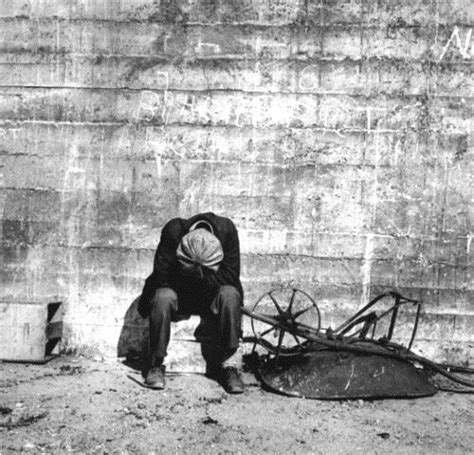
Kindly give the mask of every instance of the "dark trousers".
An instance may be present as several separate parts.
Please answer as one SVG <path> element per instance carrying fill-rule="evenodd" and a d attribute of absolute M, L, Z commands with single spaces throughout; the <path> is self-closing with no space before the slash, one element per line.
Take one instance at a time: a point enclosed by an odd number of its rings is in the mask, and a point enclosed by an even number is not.
<path fill-rule="evenodd" d="M 216 296 L 209 304 L 205 311 L 189 312 L 193 314 L 197 314 L 208 321 L 213 329 L 212 337 L 221 352 L 222 360 L 232 355 L 239 346 L 239 339 L 241 332 L 241 296 L 235 287 L 226 285 L 220 287 Z M 149 345 L 149 368 L 160 365 L 167 353 L 167 348 L 170 340 L 171 322 L 179 320 L 180 308 L 177 292 L 170 288 L 158 288 L 152 301 L 152 307 L 149 319 L 150 326 Z"/>

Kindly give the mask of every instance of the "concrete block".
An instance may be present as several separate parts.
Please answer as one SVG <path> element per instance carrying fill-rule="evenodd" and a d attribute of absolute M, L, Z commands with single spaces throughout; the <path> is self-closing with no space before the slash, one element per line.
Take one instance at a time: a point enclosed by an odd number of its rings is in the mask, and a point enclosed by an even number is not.
<path fill-rule="evenodd" d="M 366 58 L 378 57 L 379 58 L 392 58 L 401 59 L 408 58 L 414 60 L 422 60 L 430 55 L 430 47 L 435 37 L 431 29 L 417 28 L 398 28 L 388 29 L 368 28 L 363 30 L 362 41 L 362 49 L 361 54 Z M 416 42 L 416 47 L 412 44 Z"/>
<path fill-rule="evenodd" d="M 17 241 L 13 242 L 6 238 L 2 238 L 1 248 L 2 250 L 2 268 L 12 270 L 19 270 L 23 269 L 27 258 L 28 250 L 26 243 Z"/>
<path fill-rule="evenodd" d="M 469 252 L 467 243 L 469 238 L 443 238 L 441 237 L 437 239 L 426 239 L 419 242 L 420 244 L 418 250 L 425 260 L 435 262 L 443 262 L 451 264 L 455 264 L 458 266 L 466 266 L 469 262 L 468 258 Z"/>
<path fill-rule="evenodd" d="M 217 194 L 225 196 L 278 196 L 287 197 L 291 195 L 293 182 L 291 169 L 276 166 L 240 163 L 218 163 L 198 162 L 196 163 L 181 163 L 180 168 L 180 185 L 183 191 L 193 191 L 202 195 L 208 194 L 210 195 Z"/>
<path fill-rule="evenodd" d="M 122 10 L 127 10 L 132 6 L 126 2 L 119 5 L 112 2 L 86 3 L 81 0 L 74 0 L 59 4 L 52 0 L 45 0 L 39 3 L 30 0 L 23 2 L 12 1 L 7 5 L 1 5 L 0 16 L 5 17 L 26 16 L 34 18 L 47 17 L 55 16 L 59 18 L 70 19 L 82 17 L 101 19 L 111 19 Z M 141 0 L 134 2 L 133 6 L 136 7 L 148 2 Z"/>
<path fill-rule="evenodd" d="M 324 165 L 337 164 L 348 166 L 362 164 L 364 159 L 364 150 L 366 137 L 362 134 L 348 132 L 343 134 L 338 134 L 334 131 L 313 129 L 308 128 L 300 129 L 295 129 L 290 130 L 291 135 L 290 138 L 294 145 L 295 153 L 294 163 L 297 168 L 297 172 L 301 172 L 303 176 L 311 172 L 312 168 L 317 173 L 317 168 L 308 167 L 308 165 L 314 165 L 319 164 Z"/>
<path fill-rule="evenodd" d="M 246 196 L 232 197 L 216 195 L 205 195 L 197 199 L 191 191 L 186 191 L 180 203 L 179 211 L 187 216 L 209 210 L 231 218 L 240 225 L 253 227 L 257 229 L 277 227 L 283 229 L 287 228 L 291 223 L 291 198 L 284 197 L 266 196 L 250 197 Z"/>
<path fill-rule="evenodd" d="M 404 259 L 386 258 L 388 259 L 374 261 L 371 266 L 371 279 L 374 284 L 388 286 L 407 288 L 413 288 L 423 286 L 431 286 L 435 289 L 440 290 L 452 290 L 463 286 L 459 282 L 458 274 L 462 276 L 463 271 L 461 267 L 457 266 L 434 262 L 424 263 L 422 259 Z"/>
<path fill-rule="evenodd" d="M 2 220 L 2 241 L 6 244 L 27 244 L 29 240 L 28 229 L 28 224 L 23 221 L 15 220 Z"/>
<path fill-rule="evenodd" d="M 165 4 L 159 4 L 149 1 L 144 1 L 139 5 L 128 8 L 123 8 L 119 16 L 126 20 L 137 20 L 144 21 L 148 20 L 168 22 L 180 22 L 184 21 L 214 24 L 215 23 L 233 23 L 237 22 L 250 23 L 258 23 L 272 25 L 279 25 L 293 22 L 298 16 L 303 5 L 301 1 L 285 1 L 277 3 L 265 0 L 257 3 L 246 1 L 237 3 L 225 0 L 217 4 L 206 2 L 190 3 L 181 7 L 175 4 L 171 7 Z"/>
<path fill-rule="evenodd" d="M 428 220 L 427 226 L 431 226 L 430 221 L 432 221 L 430 207 L 426 207 L 421 211 L 417 211 L 424 206 L 418 206 L 416 211 L 410 211 L 406 204 L 393 201 L 381 201 L 376 204 L 373 223 L 374 227 L 372 231 L 376 234 L 384 235 L 405 236 L 405 235 L 416 236 L 425 235 L 425 230 L 423 220 Z"/>
<path fill-rule="evenodd" d="M 135 297 L 140 295 L 144 282 L 144 278 L 139 279 L 124 275 L 113 275 L 111 272 L 103 274 L 95 274 L 88 271 L 81 271 L 75 278 L 80 289 L 83 289 L 87 303 L 85 307 L 81 309 L 79 314 L 75 313 L 74 317 L 81 323 L 94 323 L 94 321 L 100 321 L 105 324 L 112 324 L 116 322 L 118 317 L 116 311 L 111 311 L 111 306 L 121 299 L 125 296 L 131 296 Z M 88 314 L 83 314 L 86 310 Z"/>
<path fill-rule="evenodd" d="M 464 314 L 459 314 L 455 316 L 454 329 L 454 335 L 453 339 L 457 341 L 469 343 L 471 341 L 472 329 L 474 325 L 474 316 L 471 314 L 462 315 Z"/>
<path fill-rule="evenodd" d="M 453 340 L 455 332 L 455 322 L 456 318 L 453 314 L 448 314 L 426 313 L 425 311 L 420 322 L 418 335 L 420 339 L 432 339 L 439 340 L 446 339 Z"/>
<path fill-rule="evenodd" d="M 330 1 L 316 2 L 309 2 L 307 6 L 307 17 L 309 21 L 315 25 L 340 25 L 345 24 L 350 25 L 359 23 L 361 20 L 361 16 L 363 8 L 363 2 L 359 0 L 353 0 L 346 2 Z"/>
<path fill-rule="evenodd" d="M 260 281 L 269 282 L 273 280 L 277 282 L 297 282 L 312 283 L 316 282 L 325 285 L 336 283 L 341 283 L 345 285 L 359 282 L 360 278 L 360 261 L 346 258 L 342 259 L 310 257 L 282 255 L 284 256 L 253 256 L 247 259 L 243 266 L 242 271 L 243 276 L 247 278 L 256 277 Z"/>
<path fill-rule="evenodd" d="M 147 226 L 153 228 L 159 228 L 163 227 L 166 221 L 176 216 L 178 205 L 182 199 L 181 194 L 176 191 L 172 188 L 163 187 L 153 193 L 139 192 L 133 194 L 133 203 L 130 208 L 131 221 L 132 225 L 143 226 Z"/>
<path fill-rule="evenodd" d="M 154 249 L 157 245 L 157 241 L 160 237 L 161 229 L 162 225 L 158 226 L 152 226 L 148 224 L 141 224 L 136 223 L 128 225 L 126 229 L 122 229 L 119 227 L 114 227 L 110 226 L 97 228 L 97 234 L 94 242 L 94 246 L 102 246 L 141 249 Z"/>
<path fill-rule="evenodd" d="M 4 166 L 5 172 L 4 185 L 7 187 L 21 189 L 57 189 L 63 186 L 62 179 L 58 179 L 58 175 L 64 175 L 66 171 L 60 168 L 57 160 L 51 160 L 38 158 L 25 155 L 15 155 L 11 154 L 4 157 Z"/>
<path fill-rule="evenodd" d="M 448 95 L 454 93 L 458 96 L 470 96 L 467 94 L 472 93 L 473 87 L 472 78 L 469 77 L 469 60 L 465 59 L 459 60 L 455 60 L 451 59 L 444 62 L 438 63 L 435 68 L 432 69 L 431 76 L 428 81 L 433 88 L 433 92 L 439 95 L 445 94 Z M 450 47 L 449 52 L 452 53 L 456 52 Z M 426 67 L 425 72 L 430 71 Z M 439 51 L 443 52 L 444 48 Z"/>
<path fill-rule="evenodd" d="M 50 242 L 54 241 L 59 242 L 61 238 L 59 230 L 59 225 L 57 222 L 37 221 L 11 220 L 3 220 L 2 224 L 3 230 L 3 234 L 2 238 L 5 243 L 13 245 L 33 244 L 40 245 L 46 242 Z"/>
<path fill-rule="evenodd" d="M 348 28 L 332 27 L 330 26 L 323 29 L 322 36 L 322 56 L 336 59 L 347 58 L 357 60 L 363 56 L 362 37 L 362 29 L 359 27 L 346 27 Z"/>
<path fill-rule="evenodd" d="M 344 234 L 320 233 L 315 233 L 312 235 L 313 245 L 313 254 L 319 257 L 349 259 L 359 259 L 363 257 L 366 246 L 366 241 L 365 236 L 360 235 Z"/>
<path fill-rule="evenodd" d="M 430 79 L 428 71 L 423 67 L 423 63 L 416 60 L 405 63 L 402 59 L 395 58 L 387 59 L 369 59 L 366 65 L 363 66 L 363 72 L 372 89 L 372 93 L 380 92 L 397 94 L 397 92 L 409 95 L 422 95 L 426 89 L 426 86 L 430 85 Z M 440 92 L 435 93 L 440 94 Z"/>
<path fill-rule="evenodd" d="M 422 300 L 426 306 L 434 311 L 444 312 L 442 311 L 462 312 L 462 309 L 471 306 L 472 298 L 474 293 L 472 289 L 458 289 L 454 290 L 450 289 L 429 288 L 428 286 L 419 289 L 420 300 Z"/>
<path fill-rule="evenodd" d="M 37 267 L 30 267 L 28 264 L 25 269 L 5 270 L 0 277 L 0 282 L 2 283 L 3 295 L 9 297 L 17 299 L 36 299 L 46 297 L 51 295 L 55 292 L 59 293 L 69 292 L 70 287 L 65 284 L 70 279 L 67 274 L 55 272 L 50 273 Z"/>
<path fill-rule="evenodd" d="M 64 225 L 70 229 L 77 229 L 79 221 L 83 222 L 85 224 L 90 224 L 97 221 L 96 215 L 98 202 L 97 198 L 98 192 L 94 190 L 86 191 L 80 188 L 73 188 L 69 190 L 61 192 L 59 203 L 57 208 L 58 214 L 58 218 Z"/>
<path fill-rule="evenodd" d="M 145 264 L 138 260 L 138 255 L 136 250 L 121 248 L 108 248 L 104 246 L 102 247 L 91 247 L 78 249 L 76 253 L 76 258 L 79 269 L 88 274 L 104 276 L 108 274 L 114 276 L 133 278 L 140 278 L 149 270 L 145 270 Z"/>
<path fill-rule="evenodd" d="M 313 247 L 312 240 L 312 236 L 306 232 L 302 231 L 293 231 L 287 228 L 283 229 L 279 228 L 267 229 L 260 227 L 260 229 L 253 229 L 251 223 L 240 222 L 238 226 L 241 246 L 241 253 L 246 254 L 304 254 L 311 255 Z"/>
<path fill-rule="evenodd" d="M 467 366 L 471 365 L 474 358 L 473 347 L 471 343 L 467 343 L 460 344 L 459 342 L 446 340 L 434 340 L 430 339 L 428 340 L 417 340 L 414 347 L 414 351 L 420 355 L 432 360 L 435 359 L 439 362 L 451 364 Z"/>
<path fill-rule="evenodd" d="M 286 0 L 279 2 L 274 2 L 267 0 L 256 3 L 249 1 L 241 2 L 240 4 L 230 1 L 225 1 L 222 8 L 227 14 L 223 13 L 222 20 L 232 22 L 236 19 L 243 22 L 245 21 L 262 24 L 275 25 L 291 24 L 299 19 L 304 9 L 304 2 L 300 0 L 294 1 Z"/>
<path fill-rule="evenodd" d="M 376 25 L 394 24 L 392 25 L 415 25 L 420 26 L 431 25 L 437 23 L 452 23 L 468 21 L 472 19 L 474 13 L 463 0 L 450 0 L 441 2 L 439 1 L 427 4 L 424 0 L 418 0 L 411 2 L 402 0 L 386 3 L 371 3 L 361 2 L 364 19 L 369 23 Z"/>
<path fill-rule="evenodd" d="M 376 235 L 371 240 L 371 244 L 373 257 L 381 259 L 390 257 L 403 258 L 409 258 L 416 257 L 422 249 L 423 245 L 423 240 L 418 238 L 412 238 L 408 236 L 404 237 L 387 235 Z"/>
<path fill-rule="evenodd" d="M 216 127 L 195 125 L 191 126 L 170 125 L 161 127 L 147 126 L 145 134 L 143 149 L 147 151 L 147 155 L 161 157 L 162 162 L 169 160 L 180 160 L 193 162 L 214 161 L 221 163 L 229 162 L 272 163 L 284 163 L 292 157 L 293 151 L 291 137 L 293 131 L 278 129 L 262 130 L 249 127 L 217 126 Z"/>
<path fill-rule="evenodd" d="M 26 155 L 36 158 L 52 158 L 52 161 L 62 164 L 73 159 L 83 163 L 85 159 L 98 158 L 102 155 L 107 155 L 113 145 L 103 141 L 111 136 L 113 128 L 102 125 L 94 125 L 43 123 L 28 122 L 23 124 L 3 125 L 0 131 L 4 148 L 8 155 Z"/>
<path fill-rule="evenodd" d="M 6 195 L 3 218 L 9 220 L 55 221 L 59 219 L 58 209 L 60 208 L 61 194 L 55 191 L 50 191 L 23 189 L 16 190 L 12 189 L 5 191 Z"/>

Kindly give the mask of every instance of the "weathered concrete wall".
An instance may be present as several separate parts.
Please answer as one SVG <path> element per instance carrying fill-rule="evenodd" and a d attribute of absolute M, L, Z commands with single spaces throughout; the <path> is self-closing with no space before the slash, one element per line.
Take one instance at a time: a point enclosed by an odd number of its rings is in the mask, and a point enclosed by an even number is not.
<path fill-rule="evenodd" d="M 277 1 L 119 0 L 15 0 L 0 2 L 0 150 L 3 176 L 0 203 L 3 295 L 21 299 L 56 294 L 67 296 L 66 346 L 114 352 L 128 307 L 138 295 L 151 266 L 161 227 L 168 218 L 210 210 L 234 219 L 240 231 L 246 304 L 251 305 L 261 293 L 278 284 L 294 284 L 315 296 L 323 314 L 323 325 L 335 324 L 383 289 L 394 287 L 427 303 L 417 348 L 441 360 L 472 361 L 474 340 L 472 216 L 473 149 L 472 144 L 473 56 L 473 5 L 467 0 L 281 0 Z"/>

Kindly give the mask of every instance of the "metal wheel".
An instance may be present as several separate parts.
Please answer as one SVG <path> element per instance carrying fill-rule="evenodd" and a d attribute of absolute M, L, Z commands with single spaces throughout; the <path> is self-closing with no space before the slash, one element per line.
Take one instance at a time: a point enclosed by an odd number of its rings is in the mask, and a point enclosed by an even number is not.
<path fill-rule="evenodd" d="M 307 333 L 317 335 L 320 329 L 320 312 L 315 302 L 307 293 L 296 288 L 283 288 L 270 290 L 259 298 L 253 308 L 252 313 L 257 316 L 264 316 L 268 322 L 264 322 L 255 317 L 251 319 L 252 328 L 257 344 L 263 347 L 276 356 L 285 356 L 296 355 L 302 352 L 307 341 L 302 334 Z M 299 335 L 296 335 L 293 329 L 298 329 Z"/>

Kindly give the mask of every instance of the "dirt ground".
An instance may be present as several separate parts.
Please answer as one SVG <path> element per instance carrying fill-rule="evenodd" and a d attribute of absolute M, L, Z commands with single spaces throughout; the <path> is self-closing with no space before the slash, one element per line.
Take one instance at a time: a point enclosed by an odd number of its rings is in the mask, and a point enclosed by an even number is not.
<path fill-rule="evenodd" d="M 474 395 L 439 392 L 432 397 L 405 400 L 351 401 L 342 402 L 311 400 L 287 397 L 262 390 L 254 376 L 247 372 L 244 377 L 248 390 L 242 395 L 227 395 L 216 382 L 198 374 L 168 374 L 166 391 L 154 391 L 142 387 L 137 383 L 141 378 L 140 372 L 115 359 L 103 360 L 61 356 L 43 365 L 0 363 L 0 454 L 27 453 L 148 454 L 152 453 L 203 454 L 239 453 L 246 454 L 273 453 L 283 454 L 370 453 L 437 454 L 474 453 Z"/>

